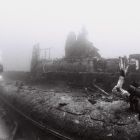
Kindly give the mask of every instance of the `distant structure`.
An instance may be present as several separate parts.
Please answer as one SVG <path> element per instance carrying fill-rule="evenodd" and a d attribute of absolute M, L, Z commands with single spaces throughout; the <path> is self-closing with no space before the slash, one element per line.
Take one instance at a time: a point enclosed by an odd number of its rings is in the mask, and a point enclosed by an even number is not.
<path fill-rule="evenodd" d="M 31 72 L 34 72 L 38 64 L 40 57 L 40 50 L 39 43 L 38 43 L 34 45 L 33 48 L 32 56 L 31 63 Z"/>
<path fill-rule="evenodd" d="M 80 33 L 76 36 L 77 35 L 73 32 L 70 32 L 68 35 L 65 46 L 65 57 L 58 59 L 50 59 L 50 48 L 42 49 L 40 49 L 39 44 L 36 44 L 33 49 L 31 65 L 31 72 L 40 74 L 39 73 L 58 72 L 89 72 L 102 71 L 102 69 L 105 69 L 104 61 L 101 57 L 99 53 L 97 48 L 93 46 L 92 42 L 90 42 L 87 38 L 87 34 L 88 34 L 87 30 L 83 27 Z M 49 57 L 46 57 L 46 55 L 47 50 L 49 53 Z M 45 55 L 41 55 L 44 54 L 45 54 Z M 45 56 L 45 57 L 41 57 L 44 56 Z M 100 63 L 99 61 L 100 59 Z"/>
<path fill-rule="evenodd" d="M 70 32 L 67 37 L 65 45 L 65 57 L 57 59 L 51 59 L 50 54 L 50 52 L 51 48 L 40 49 L 39 44 L 34 45 L 33 50 L 31 64 L 31 72 L 39 77 L 41 73 L 49 73 L 47 72 L 56 73 L 88 73 L 101 72 L 114 73 L 119 71 L 119 58 L 114 58 L 108 59 L 102 58 L 98 51 L 98 50 L 87 38 L 87 32 L 85 28 L 83 27 L 81 31 L 77 36 L 74 32 Z M 129 72 L 137 72 L 137 74 L 140 70 L 140 54 L 131 54 L 128 59 L 131 64 L 129 68 Z"/>
<path fill-rule="evenodd" d="M 95 57 L 97 58 L 101 58 L 100 54 L 98 53 L 98 49 L 94 46 L 93 46 L 92 42 L 88 41 L 87 36 L 88 33 L 86 29 L 83 27 L 81 31 L 77 37 L 76 38 L 76 34 L 74 32 L 70 32 L 68 35 L 65 46 L 65 58 L 85 58 L 89 57 L 91 58 Z"/>

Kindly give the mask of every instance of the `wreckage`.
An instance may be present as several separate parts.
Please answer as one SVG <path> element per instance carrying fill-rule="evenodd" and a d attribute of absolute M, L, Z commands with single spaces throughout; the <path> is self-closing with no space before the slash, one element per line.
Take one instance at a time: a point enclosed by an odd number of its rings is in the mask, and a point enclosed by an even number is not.
<path fill-rule="evenodd" d="M 75 33 L 70 33 L 67 38 L 65 48 L 65 57 L 57 59 L 51 59 L 50 56 L 50 48 L 41 50 L 39 44 L 36 44 L 33 49 L 31 65 L 31 72 L 32 80 L 43 82 L 50 81 L 65 81 L 66 83 L 78 86 L 89 86 L 96 80 L 97 83 L 101 83 L 107 91 L 111 90 L 114 86 L 114 82 L 117 78 L 119 73 L 119 63 L 120 59 L 118 58 L 114 58 L 106 59 L 102 57 L 99 53 L 99 51 L 91 42 L 87 40 L 86 35 L 87 32 L 83 29 L 81 33 L 76 37 Z M 129 70 L 127 76 L 127 82 L 123 85 L 127 88 L 130 83 L 131 79 L 136 79 L 138 82 L 140 78 L 139 71 L 140 73 L 139 65 L 140 67 L 140 54 L 132 54 L 134 55 L 129 55 L 129 57 L 128 58 L 124 57 L 123 60 L 124 58 L 126 65 L 129 61 Z M 47 54 L 47 50 L 48 52 L 48 57 Z"/>
<path fill-rule="evenodd" d="M 24 114 L 27 118 L 36 122 L 45 128 L 50 128 L 56 131 L 57 133 L 62 134 L 72 139 L 77 140 L 86 140 L 84 139 L 97 140 L 111 139 L 118 140 L 118 139 L 125 140 L 129 140 L 133 139 L 140 140 L 140 125 L 137 113 L 132 113 L 129 109 L 129 104 L 115 94 L 109 93 L 109 95 L 103 94 L 102 91 L 88 88 L 84 91 L 77 91 L 70 89 L 53 88 L 49 89 L 49 88 L 43 90 L 39 88 L 33 86 L 29 86 L 25 84 L 18 82 L 13 82 L 11 83 L 7 82 L 3 82 L 0 87 L 0 91 L 1 97 L 5 100 L 8 105 L 12 105 L 12 109 L 15 108 L 17 113 Z"/>
<path fill-rule="evenodd" d="M 33 120 L 45 128 L 50 128 L 54 130 L 58 133 L 66 135 L 72 139 L 81 140 L 102 140 L 106 139 L 121 140 L 140 140 L 140 122 L 138 118 L 138 114 L 130 111 L 129 108 L 129 104 L 120 93 L 124 93 L 122 89 L 127 87 L 133 79 L 140 80 L 139 71 L 140 55 L 130 55 L 128 59 L 126 58 L 105 59 L 100 56 L 97 49 L 88 41 L 86 39 L 83 33 L 76 39 L 75 35 L 71 34 L 68 40 L 64 58 L 59 59 L 41 58 L 41 51 L 38 45 L 34 46 L 31 65 L 31 72 L 28 79 L 30 79 L 29 83 L 3 81 L 0 85 L 1 97 L 9 103 L 14 108 L 16 108 L 17 112 L 22 112 L 29 118 Z M 125 80 L 121 77 L 118 81 L 120 67 L 127 73 Z M 40 88 L 36 86 L 36 81 L 40 84 L 44 83 L 46 88 Z M 115 90 L 119 87 L 119 91 L 112 92 L 113 86 Z M 123 64 L 123 66 L 119 66 L 120 59 Z M 80 50 L 76 48 L 82 45 L 82 49 Z M 65 85 L 64 86 L 59 86 L 60 83 Z M 84 54 L 85 46 L 87 51 Z M 68 42 L 72 40 L 72 45 Z M 129 68 L 127 72 L 127 65 L 129 65 Z M 54 86 L 50 88 L 50 84 Z M 118 84 L 116 86 L 117 80 Z"/>

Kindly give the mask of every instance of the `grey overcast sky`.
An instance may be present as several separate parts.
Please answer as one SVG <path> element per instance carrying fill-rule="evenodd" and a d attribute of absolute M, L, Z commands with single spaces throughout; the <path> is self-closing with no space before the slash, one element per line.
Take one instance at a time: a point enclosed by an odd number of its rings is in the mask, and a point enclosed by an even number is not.
<path fill-rule="evenodd" d="M 30 61 L 31 57 L 31 53 L 33 45 L 39 42 L 41 48 L 45 48 L 52 47 L 51 52 L 51 57 L 60 57 L 64 56 L 64 48 L 66 37 L 69 31 L 73 31 L 78 34 L 84 24 L 88 31 L 88 37 L 91 42 L 99 49 L 102 56 L 107 58 L 110 57 L 117 57 L 121 55 L 128 55 L 134 53 L 140 53 L 140 4 L 139 0 L 73 0 L 0 0 L 0 48 L 2 56 L 2 60 L 4 64 L 6 70 L 29 70 Z"/>

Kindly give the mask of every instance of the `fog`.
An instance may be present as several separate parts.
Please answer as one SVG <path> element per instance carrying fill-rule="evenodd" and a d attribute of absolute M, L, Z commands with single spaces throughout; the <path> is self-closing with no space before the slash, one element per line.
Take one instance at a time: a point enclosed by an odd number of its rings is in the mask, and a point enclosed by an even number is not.
<path fill-rule="evenodd" d="M 133 0 L 116 0 L 118 1 L 110 0 L 11 0 L 0 0 L 0 48 L 5 69 L 8 70 L 29 70 L 32 50 L 34 44 L 39 43 L 41 48 L 47 48 L 51 47 L 51 58 L 64 57 L 64 52 L 65 42 L 67 35 L 71 30 L 78 34 L 80 31 L 82 26 L 85 26 L 88 32 L 88 39 L 93 43 L 95 47 L 99 49 L 102 56 L 107 58 L 112 57 L 117 57 L 121 55 L 128 55 L 134 53 L 140 53 L 140 15 L 139 17 L 140 10 L 139 5 L 139 1 Z"/>

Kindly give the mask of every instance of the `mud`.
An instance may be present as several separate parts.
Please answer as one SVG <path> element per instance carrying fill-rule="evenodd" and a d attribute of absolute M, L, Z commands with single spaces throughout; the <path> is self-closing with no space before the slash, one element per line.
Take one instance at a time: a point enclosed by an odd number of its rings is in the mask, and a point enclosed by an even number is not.
<path fill-rule="evenodd" d="M 140 139 L 140 123 L 138 119 L 138 114 L 133 113 L 129 111 L 129 104 L 122 100 L 115 98 L 111 94 L 111 92 L 109 97 L 100 94 L 99 91 L 92 92 L 94 102 L 92 104 L 89 100 L 90 96 L 82 96 L 87 94 L 82 90 L 71 90 L 66 88 L 65 90 L 56 88 L 49 88 L 43 89 L 38 87 L 25 85 L 26 84 L 18 84 L 15 82 L 10 83 L 5 83 L 1 84 L 1 95 L 18 109 L 28 115 L 28 116 L 44 125 L 51 127 L 59 132 L 72 137 L 75 139 L 88 139 L 92 140 L 114 139 L 118 140 L 119 139 L 126 140 L 136 139 L 136 140 Z M 71 96 L 74 94 L 79 96 Z"/>

